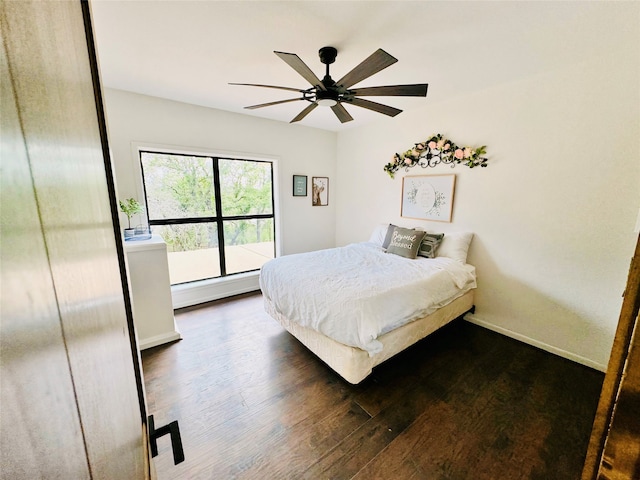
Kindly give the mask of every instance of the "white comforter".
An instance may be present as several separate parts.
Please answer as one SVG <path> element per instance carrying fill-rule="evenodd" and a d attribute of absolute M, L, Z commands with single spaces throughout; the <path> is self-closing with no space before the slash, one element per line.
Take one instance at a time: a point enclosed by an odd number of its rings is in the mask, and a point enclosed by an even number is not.
<path fill-rule="evenodd" d="M 267 262 L 261 269 L 260 284 L 263 294 L 270 299 L 277 311 L 290 320 L 317 331 L 341 343 L 366 350 L 371 355 L 381 351 L 382 346 L 377 337 L 393 329 L 429 314 L 476 287 L 475 267 L 447 258 L 426 259 L 420 257 L 414 260 L 387 253 L 375 244 L 364 242 L 337 248 L 284 256 Z"/>

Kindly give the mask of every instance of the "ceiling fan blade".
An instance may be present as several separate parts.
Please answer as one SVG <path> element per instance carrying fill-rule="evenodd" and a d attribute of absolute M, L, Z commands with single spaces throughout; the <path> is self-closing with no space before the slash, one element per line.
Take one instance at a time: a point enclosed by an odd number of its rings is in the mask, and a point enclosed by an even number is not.
<path fill-rule="evenodd" d="M 309 105 L 296 116 L 290 123 L 298 122 L 308 115 L 310 112 L 318 106 L 318 104 L 314 102 Z"/>
<path fill-rule="evenodd" d="M 384 86 L 360 88 L 352 90 L 349 93 L 356 96 L 407 96 L 426 97 L 427 93 L 428 84 L 412 84 L 410 85 L 404 85 Z"/>
<path fill-rule="evenodd" d="M 334 113 L 341 122 L 341 123 L 345 123 L 353 120 L 353 118 L 342 105 L 341 103 L 337 103 L 337 104 L 331 107 Z"/>
<path fill-rule="evenodd" d="M 261 104 L 251 106 L 243 107 L 246 109 L 255 109 L 274 105 L 286 103 L 295 101 L 304 100 L 306 98 L 302 97 L 300 98 L 289 99 L 277 101 Z"/>
<path fill-rule="evenodd" d="M 251 86 L 270 88 L 277 89 L 292 91 L 300 92 L 304 92 L 304 90 L 290 87 L 286 87 L 269 85 L 260 84 L 238 83 L 229 83 L 229 85 Z"/>
<path fill-rule="evenodd" d="M 345 101 L 354 105 L 371 110 L 393 117 L 394 117 L 403 111 L 393 107 L 392 107 L 374 102 L 367 100 L 359 98 L 346 98 L 342 101 Z"/>
<path fill-rule="evenodd" d="M 369 77 L 395 63 L 398 61 L 397 59 L 381 49 L 379 49 L 367 58 L 338 81 L 336 83 L 342 87 L 347 88 Z"/>
<path fill-rule="evenodd" d="M 317 87 L 321 90 L 326 90 L 326 88 L 320 80 L 315 74 L 296 54 L 275 51 L 273 52 L 284 61 L 311 84 L 312 86 Z"/>

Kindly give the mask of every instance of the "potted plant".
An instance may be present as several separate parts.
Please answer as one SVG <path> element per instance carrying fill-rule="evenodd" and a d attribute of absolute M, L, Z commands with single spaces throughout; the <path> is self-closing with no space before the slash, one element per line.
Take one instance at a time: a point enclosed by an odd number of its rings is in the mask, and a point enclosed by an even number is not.
<path fill-rule="evenodd" d="M 135 229 L 131 227 L 131 217 L 134 215 L 139 214 L 143 212 L 143 207 L 135 198 L 129 198 L 124 201 L 120 200 L 119 204 L 121 211 L 127 215 L 128 221 L 128 227 L 124 231 L 125 240 L 127 238 L 133 237 Z"/>

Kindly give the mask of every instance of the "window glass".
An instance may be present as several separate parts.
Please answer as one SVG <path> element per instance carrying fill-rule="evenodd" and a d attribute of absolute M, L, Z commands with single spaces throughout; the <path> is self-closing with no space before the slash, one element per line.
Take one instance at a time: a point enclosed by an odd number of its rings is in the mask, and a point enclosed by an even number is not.
<path fill-rule="evenodd" d="M 273 214 L 271 162 L 264 162 L 228 159 L 220 159 L 219 162 L 222 215 L 227 216 L 266 214 Z"/>
<path fill-rule="evenodd" d="M 141 156 L 147 199 L 149 220 L 188 218 L 210 217 L 215 216 L 215 195 L 213 183 L 213 159 L 204 157 L 142 152 Z"/>
<path fill-rule="evenodd" d="M 274 258 L 274 223 L 272 218 L 262 219 L 236 220 L 223 222 L 224 228 L 225 250 L 226 267 L 227 273 L 239 273 L 258 269 L 268 260 Z"/>
<path fill-rule="evenodd" d="M 167 244 L 167 252 L 171 285 L 217 277 L 221 276 L 217 228 L 216 223 L 186 223 L 182 224 L 158 225 L 153 227 L 153 233 L 161 236 Z"/>

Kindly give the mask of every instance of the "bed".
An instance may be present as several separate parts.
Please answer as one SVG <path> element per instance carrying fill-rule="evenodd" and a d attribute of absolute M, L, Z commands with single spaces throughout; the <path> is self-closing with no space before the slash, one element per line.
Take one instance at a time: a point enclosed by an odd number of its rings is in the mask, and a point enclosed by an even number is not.
<path fill-rule="evenodd" d="M 475 268 L 465 262 L 472 234 L 432 234 L 387 224 L 377 226 L 368 242 L 355 243 L 342 247 L 280 257 L 265 263 L 261 269 L 260 280 L 266 311 L 290 333 L 348 382 L 356 384 L 365 379 L 375 367 L 456 318 L 473 309 L 476 284 Z M 428 247 L 428 256 L 398 253 L 397 244 L 420 253 L 430 235 L 440 240 Z"/>

